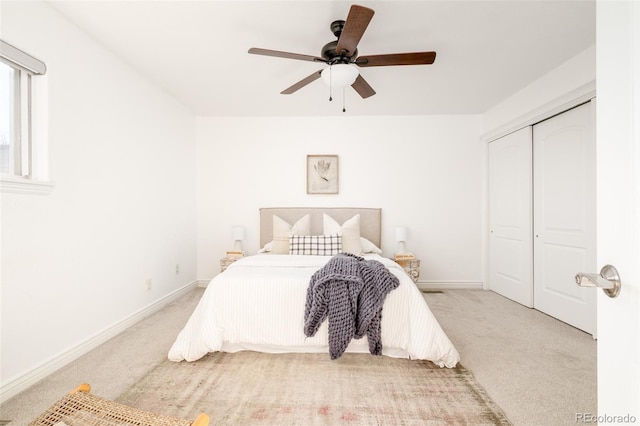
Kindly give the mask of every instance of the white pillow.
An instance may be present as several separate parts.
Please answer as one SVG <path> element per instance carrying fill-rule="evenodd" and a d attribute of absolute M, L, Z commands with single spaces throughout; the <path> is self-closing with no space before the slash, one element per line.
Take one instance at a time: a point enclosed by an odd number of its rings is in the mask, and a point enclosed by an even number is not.
<path fill-rule="evenodd" d="M 375 253 L 381 255 L 382 255 L 382 250 L 369 240 L 361 236 L 360 240 L 362 245 L 362 253 Z"/>
<path fill-rule="evenodd" d="M 259 250 L 258 253 L 267 253 L 272 251 L 273 245 L 273 241 L 270 241 L 264 245 L 264 247 Z"/>
<path fill-rule="evenodd" d="M 310 215 L 306 215 L 301 218 L 294 224 L 290 225 L 278 216 L 274 215 L 273 218 L 273 240 L 272 253 L 277 254 L 289 254 L 289 237 L 292 235 L 310 235 Z"/>
<path fill-rule="evenodd" d="M 325 213 L 323 216 L 323 234 L 328 235 L 337 234 L 342 236 L 342 251 L 348 253 L 357 255 L 361 254 L 363 250 L 360 238 L 360 214 L 357 214 L 340 225 L 330 216 Z"/>

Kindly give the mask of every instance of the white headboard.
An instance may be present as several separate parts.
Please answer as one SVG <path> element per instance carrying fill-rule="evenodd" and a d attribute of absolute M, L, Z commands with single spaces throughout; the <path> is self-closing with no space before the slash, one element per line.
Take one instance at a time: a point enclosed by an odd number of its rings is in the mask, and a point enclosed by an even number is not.
<path fill-rule="evenodd" d="M 305 215 L 309 213 L 311 221 L 311 235 L 321 235 L 323 232 L 323 214 L 326 213 L 341 224 L 355 215 L 360 213 L 360 232 L 361 236 L 368 239 L 378 247 L 381 247 L 381 208 L 352 208 L 330 207 L 271 207 L 271 208 L 260 208 L 260 247 L 273 240 L 273 216 L 277 215 L 288 223 L 292 224 Z"/>

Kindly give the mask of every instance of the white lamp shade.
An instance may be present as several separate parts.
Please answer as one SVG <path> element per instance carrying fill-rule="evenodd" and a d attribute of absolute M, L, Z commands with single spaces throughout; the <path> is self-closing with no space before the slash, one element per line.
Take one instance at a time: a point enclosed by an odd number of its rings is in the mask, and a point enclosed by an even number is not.
<path fill-rule="evenodd" d="M 407 240 L 408 236 L 408 231 L 406 227 L 397 227 L 395 231 L 396 239 L 397 242 L 404 242 Z"/>
<path fill-rule="evenodd" d="M 396 228 L 396 241 L 400 242 L 401 241 L 407 241 L 408 235 L 407 229 L 403 226 L 400 226 Z"/>
<path fill-rule="evenodd" d="M 237 241 L 242 241 L 244 238 L 244 231 L 245 231 L 243 226 L 233 226 L 232 229 L 232 235 L 234 240 Z"/>
<path fill-rule="evenodd" d="M 397 253 L 401 254 L 406 252 L 406 243 L 405 243 L 408 237 L 408 231 L 406 227 L 397 227 L 395 230 L 396 241 L 398 242 L 398 248 Z"/>
<path fill-rule="evenodd" d="M 343 88 L 352 85 L 358 76 L 359 72 L 356 66 L 351 64 L 336 64 L 324 69 L 321 73 L 322 78 L 326 84 L 334 88 Z"/>

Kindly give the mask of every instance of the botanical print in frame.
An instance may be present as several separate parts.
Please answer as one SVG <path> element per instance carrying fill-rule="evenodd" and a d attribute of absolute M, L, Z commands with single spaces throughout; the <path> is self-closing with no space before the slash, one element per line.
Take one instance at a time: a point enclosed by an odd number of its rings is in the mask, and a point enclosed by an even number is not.
<path fill-rule="evenodd" d="M 338 194 L 338 155 L 307 155 L 307 194 Z"/>

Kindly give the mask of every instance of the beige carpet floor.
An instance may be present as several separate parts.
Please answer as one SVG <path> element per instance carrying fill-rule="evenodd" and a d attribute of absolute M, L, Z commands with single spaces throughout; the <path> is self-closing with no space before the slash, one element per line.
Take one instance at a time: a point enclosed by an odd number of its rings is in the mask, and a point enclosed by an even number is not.
<path fill-rule="evenodd" d="M 426 300 L 443 328 L 461 355 L 461 362 L 488 391 L 495 402 L 504 410 L 511 421 L 517 425 L 576 425 L 576 415 L 583 413 L 597 414 L 597 342 L 588 334 L 534 309 L 528 308 L 490 291 L 472 290 L 449 290 L 442 293 L 425 294 Z"/>
<path fill-rule="evenodd" d="M 448 290 L 441 293 L 424 294 L 436 317 L 460 353 L 462 363 L 502 409 L 514 425 L 576 425 L 576 413 L 596 413 L 596 342 L 591 336 L 539 312 L 525 307 L 489 291 L 475 290 Z M 82 382 L 91 383 L 94 394 L 113 400 L 122 395 L 166 359 L 168 349 L 201 297 L 203 289 L 198 288 L 39 382 L 20 394 L 0 405 L 0 419 L 10 420 L 9 426 L 25 426 L 66 393 Z"/>
<path fill-rule="evenodd" d="M 210 416 L 212 425 L 333 425 L 340 424 L 363 425 L 511 425 L 502 411 L 490 398 L 468 370 L 461 368 L 440 368 L 427 361 L 400 359 L 362 354 L 346 354 L 333 362 L 327 354 L 265 354 L 247 351 L 235 353 L 213 353 L 193 363 L 165 361 L 116 400 L 126 405 L 173 417 L 194 418 L 203 412 Z"/>

